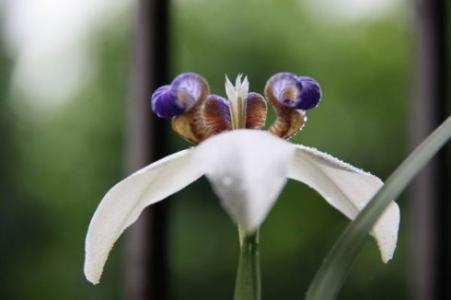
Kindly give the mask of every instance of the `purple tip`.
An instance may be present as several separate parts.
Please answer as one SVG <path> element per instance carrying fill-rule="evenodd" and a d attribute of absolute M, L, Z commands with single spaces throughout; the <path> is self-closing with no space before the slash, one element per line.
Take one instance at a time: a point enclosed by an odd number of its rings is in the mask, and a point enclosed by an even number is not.
<path fill-rule="evenodd" d="M 294 74 L 287 72 L 282 72 L 274 75 L 268 81 L 271 86 L 274 96 L 279 102 L 286 106 L 304 110 L 308 110 L 317 106 L 321 97 L 321 90 L 319 84 L 312 78 L 304 76 L 299 77 Z"/>
<path fill-rule="evenodd" d="M 177 100 L 176 93 L 172 89 L 171 85 L 164 85 L 157 89 L 152 95 L 151 100 L 152 110 L 158 117 L 163 118 L 170 118 L 177 115 L 182 113 L 186 110 L 177 104 Z"/>
<path fill-rule="evenodd" d="M 179 75 L 172 81 L 171 86 L 173 90 L 177 97 L 177 101 L 180 106 L 184 107 L 188 110 L 198 101 L 203 94 L 208 94 L 208 86 L 205 80 L 199 75 L 195 73 L 187 72 Z"/>
<path fill-rule="evenodd" d="M 202 77 L 194 73 L 182 73 L 175 78 L 170 85 L 166 85 L 159 88 L 153 93 L 151 100 L 152 106 L 152 110 L 156 113 L 158 117 L 165 118 L 170 118 L 174 116 L 182 114 L 192 108 L 202 96 L 208 94 L 208 85 Z"/>
<path fill-rule="evenodd" d="M 296 108 L 304 110 L 308 110 L 316 107 L 319 103 L 322 93 L 319 83 L 312 78 L 306 76 L 302 76 L 297 78 L 301 86 L 300 99 L 301 100 L 297 103 Z"/>

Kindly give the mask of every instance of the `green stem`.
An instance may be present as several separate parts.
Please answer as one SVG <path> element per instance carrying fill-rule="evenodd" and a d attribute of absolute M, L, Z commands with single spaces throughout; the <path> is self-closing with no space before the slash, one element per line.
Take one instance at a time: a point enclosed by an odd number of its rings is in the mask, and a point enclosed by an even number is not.
<path fill-rule="evenodd" d="M 238 267 L 235 287 L 234 300 L 261 300 L 261 284 L 260 273 L 259 250 L 259 235 L 258 231 L 251 235 L 246 235 L 243 230 L 239 229 L 240 245 L 240 254 Z"/>
<path fill-rule="evenodd" d="M 344 282 L 354 260 L 356 256 L 364 244 L 369 232 L 391 201 L 396 198 L 413 178 L 451 137 L 451 117 L 450 117 L 439 127 L 419 146 L 414 150 L 404 162 L 400 165 L 388 179 L 385 184 L 362 211 L 353 222 L 350 223 L 335 244 L 315 276 L 307 292 L 306 300 L 329 300 L 335 298 Z"/>

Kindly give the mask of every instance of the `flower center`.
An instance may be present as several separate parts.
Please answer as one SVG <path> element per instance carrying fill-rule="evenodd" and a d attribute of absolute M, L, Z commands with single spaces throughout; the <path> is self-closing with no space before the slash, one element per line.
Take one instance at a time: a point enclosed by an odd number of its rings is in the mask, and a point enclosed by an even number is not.
<path fill-rule="evenodd" d="M 234 85 L 226 75 L 225 86 L 227 99 L 218 95 L 211 94 L 206 80 L 198 74 L 192 73 L 184 73 L 179 75 L 169 84 L 159 88 L 152 94 L 152 110 L 161 118 L 171 118 L 172 129 L 191 143 L 197 144 L 212 136 L 224 131 L 238 129 L 264 129 L 267 115 L 267 101 L 271 104 L 276 114 L 276 119 L 267 130 L 277 136 L 286 139 L 291 138 L 302 128 L 306 120 L 305 111 L 316 107 L 321 97 L 321 90 L 319 85 L 314 79 L 304 76 L 299 76 L 286 72 L 274 74 L 267 82 L 265 88 L 265 97 L 257 93 L 249 92 L 249 80 L 241 74 L 237 76 Z"/>
<path fill-rule="evenodd" d="M 229 102 L 229 109 L 231 117 L 232 129 L 239 129 L 246 128 L 246 118 L 247 104 L 246 102 L 249 89 L 249 83 L 246 76 L 243 80 L 241 80 L 242 76 L 241 74 L 236 77 L 235 87 L 227 77 L 225 85 L 226 87 L 226 92 Z"/>

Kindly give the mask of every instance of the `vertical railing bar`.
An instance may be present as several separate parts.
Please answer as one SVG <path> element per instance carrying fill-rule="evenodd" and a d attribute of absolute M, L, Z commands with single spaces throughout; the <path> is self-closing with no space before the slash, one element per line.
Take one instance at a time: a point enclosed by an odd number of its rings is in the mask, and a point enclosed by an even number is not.
<path fill-rule="evenodd" d="M 153 161 L 166 155 L 168 151 L 167 129 L 165 123 L 155 117 L 150 111 L 150 95 L 154 89 L 168 80 L 168 50 L 169 22 L 168 1 L 162 0 L 137 0 L 136 17 L 133 44 L 133 64 L 130 83 L 130 92 L 127 110 L 126 154 L 126 165 L 127 173 L 134 171 Z M 146 209 L 137 223 L 128 230 L 125 247 L 124 270 L 124 299 L 131 300 L 160 300 L 168 298 L 168 272 L 167 229 L 168 201 Z"/>
<path fill-rule="evenodd" d="M 440 299 L 451 299 L 448 284 L 450 280 L 449 268 L 450 258 L 449 247 L 450 237 L 445 226 L 449 226 L 450 211 L 449 186 L 450 177 L 447 168 L 447 153 L 449 153 L 449 147 L 445 147 L 429 165 L 424 171 L 419 174 L 411 191 L 413 207 L 413 214 L 412 261 L 413 270 L 412 275 L 412 298 L 421 300 Z M 416 0 L 416 8 L 415 27 L 416 33 L 416 66 L 414 91 L 414 109 L 411 130 L 413 144 L 417 144 L 449 115 L 447 83 L 449 75 L 447 69 L 446 0 Z"/>
<path fill-rule="evenodd" d="M 438 299 L 451 299 L 451 235 L 449 231 L 451 228 L 451 166 L 450 162 L 451 148 L 448 144 L 438 155 L 439 164 L 438 169 L 438 189 L 437 222 L 438 235 L 437 256 L 437 280 L 438 290 L 436 294 Z M 440 122 L 446 119 L 451 114 L 449 84 L 451 84 L 449 76 L 449 51 L 448 47 L 450 30 L 448 26 L 450 26 L 448 18 L 449 1 L 445 0 L 437 0 L 437 14 L 436 18 L 437 26 L 437 63 L 438 65 L 437 96 L 439 102 L 437 114 Z"/>

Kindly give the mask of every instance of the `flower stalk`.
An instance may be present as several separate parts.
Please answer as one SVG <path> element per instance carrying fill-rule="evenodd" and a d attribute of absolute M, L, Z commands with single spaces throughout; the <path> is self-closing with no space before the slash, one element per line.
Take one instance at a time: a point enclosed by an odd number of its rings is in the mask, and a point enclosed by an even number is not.
<path fill-rule="evenodd" d="M 240 253 L 235 286 L 234 300 L 261 300 L 261 284 L 260 271 L 259 248 L 259 235 L 258 231 L 250 235 L 246 235 L 243 229 L 239 228 L 240 249 Z"/>

